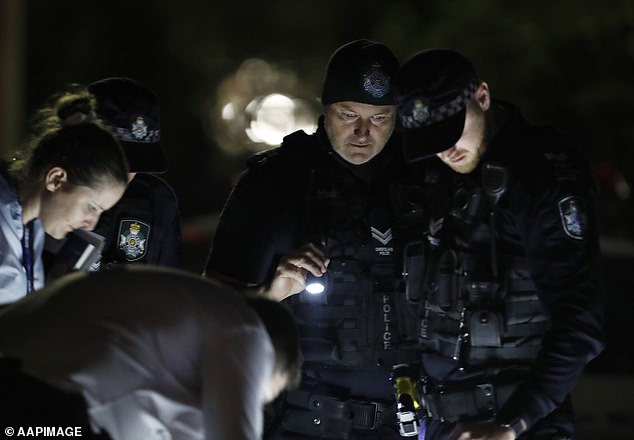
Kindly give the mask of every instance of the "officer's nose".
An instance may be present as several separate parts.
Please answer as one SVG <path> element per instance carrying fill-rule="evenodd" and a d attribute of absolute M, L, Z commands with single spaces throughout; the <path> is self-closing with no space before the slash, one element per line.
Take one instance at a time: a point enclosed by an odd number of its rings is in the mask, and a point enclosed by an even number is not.
<path fill-rule="evenodd" d="M 437 154 L 442 159 L 450 159 L 451 157 L 455 152 L 457 148 L 457 146 L 455 145 Z"/>
<path fill-rule="evenodd" d="M 355 127 L 355 135 L 361 137 L 365 137 L 369 136 L 370 128 L 370 121 L 366 119 L 362 118 L 359 118 Z"/>
<path fill-rule="evenodd" d="M 93 216 L 87 218 L 83 221 L 81 226 L 85 229 L 91 231 L 93 231 L 95 228 L 99 218 L 99 217 L 98 213 L 97 215 Z"/>

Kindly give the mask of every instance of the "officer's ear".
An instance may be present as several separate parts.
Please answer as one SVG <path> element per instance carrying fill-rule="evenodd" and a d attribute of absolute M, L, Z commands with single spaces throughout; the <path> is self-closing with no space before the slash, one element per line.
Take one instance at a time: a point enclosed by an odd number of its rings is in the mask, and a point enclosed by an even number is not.
<path fill-rule="evenodd" d="M 45 185 L 46 189 L 51 192 L 54 192 L 60 189 L 64 183 L 68 181 L 68 176 L 66 171 L 63 167 L 56 166 L 48 170 L 44 177 Z"/>
<path fill-rule="evenodd" d="M 473 99 L 478 105 L 482 111 L 486 111 L 489 109 L 491 102 L 489 87 L 486 82 L 482 81 L 479 85 L 475 92 Z"/>

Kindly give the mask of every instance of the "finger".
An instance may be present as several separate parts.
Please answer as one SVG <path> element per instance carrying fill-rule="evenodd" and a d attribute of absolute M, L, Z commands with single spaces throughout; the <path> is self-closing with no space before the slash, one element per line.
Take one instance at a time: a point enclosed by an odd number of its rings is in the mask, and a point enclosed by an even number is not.
<path fill-rule="evenodd" d="M 313 254 L 317 258 L 321 259 L 325 259 L 326 255 L 323 249 L 314 243 L 310 242 L 303 246 L 303 249 L 308 251 Z"/>
<path fill-rule="evenodd" d="M 325 272 L 330 261 L 322 249 L 313 243 L 309 243 L 303 247 L 305 253 L 304 255 L 309 258 L 315 263 L 321 267 L 321 271 Z"/>
<path fill-rule="evenodd" d="M 317 258 L 309 253 L 300 254 L 290 255 L 284 256 L 280 261 L 280 265 L 292 265 L 302 269 L 311 273 L 316 276 L 321 276 L 327 269 L 324 260 Z"/>
<path fill-rule="evenodd" d="M 303 268 L 296 264 L 289 262 L 280 262 L 276 270 L 276 274 L 278 277 L 291 279 L 296 282 L 304 286 L 307 273 L 307 270 Z"/>

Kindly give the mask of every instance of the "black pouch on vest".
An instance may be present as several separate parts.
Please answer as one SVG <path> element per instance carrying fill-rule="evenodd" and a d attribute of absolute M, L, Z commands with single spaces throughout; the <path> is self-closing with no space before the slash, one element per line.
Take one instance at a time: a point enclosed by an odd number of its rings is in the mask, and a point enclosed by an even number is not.
<path fill-rule="evenodd" d="M 499 313 L 485 310 L 476 310 L 470 312 L 469 325 L 469 333 L 471 346 L 478 347 L 497 347 L 501 346 L 502 319 Z"/>
<path fill-rule="evenodd" d="M 425 276 L 425 247 L 422 241 L 408 243 L 404 248 L 403 255 L 404 278 L 405 284 L 405 296 L 407 301 L 415 303 L 419 302 L 424 288 Z"/>
<path fill-rule="evenodd" d="M 459 264 L 456 252 L 452 250 L 448 250 L 443 253 L 439 264 L 438 289 L 434 293 L 436 297 L 431 299 L 431 302 L 437 304 L 444 309 L 448 309 L 456 304 L 459 285 L 457 269 Z"/>

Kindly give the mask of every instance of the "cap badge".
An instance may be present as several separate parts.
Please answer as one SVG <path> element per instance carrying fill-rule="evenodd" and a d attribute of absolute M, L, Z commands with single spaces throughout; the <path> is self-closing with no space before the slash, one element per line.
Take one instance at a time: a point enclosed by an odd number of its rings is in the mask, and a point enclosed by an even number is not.
<path fill-rule="evenodd" d="M 447 119 L 465 109 L 469 101 L 473 97 L 479 83 L 474 79 L 470 84 L 453 98 L 447 101 L 445 96 L 439 99 L 439 97 L 429 96 L 424 98 L 419 96 L 412 98 L 405 98 L 398 107 L 399 117 L 403 126 L 410 129 L 417 128 Z"/>
<path fill-rule="evenodd" d="M 143 116 L 137 116 L 135 121 L 132 123 L 131 132 L 132 136 L 136 139 L 139 140 L 143 139 L 147 136 L 148 132 L 148 128 Z"/>
<path fill-rule="evenodd" d="M 415 99 L 412 108 L 412 119 L 421 124 L 425 123 L 430 116 L 430 110 L 429 105 L 425 104 L 421 99 Z"/>
<path fill-rule="evenodd" d="M 371 67 L 363 76 L 363 89 L 375 98 L 382 98 L 390 92 L 390 81 L 388 76 L 383 72 L 382 67 L 379 63 L 374 63 Z"/>
<path fill-rule="evenodd" d="M 411 101 L 402 107 L 404 111 L 400 112 L 400 117 L 402 124 L 405 128 L 417 128 L 426 124 L 431 119 L 431 112 L 430 107 L 427 103 L 423 101 L 423 98 L 416 98 Z"/>

